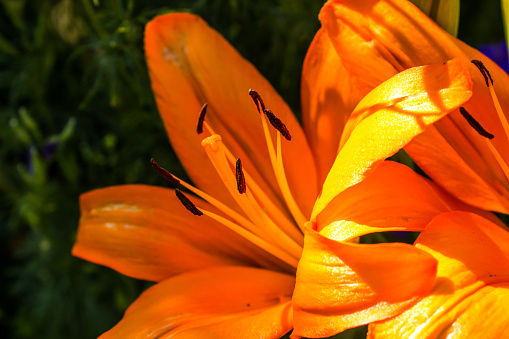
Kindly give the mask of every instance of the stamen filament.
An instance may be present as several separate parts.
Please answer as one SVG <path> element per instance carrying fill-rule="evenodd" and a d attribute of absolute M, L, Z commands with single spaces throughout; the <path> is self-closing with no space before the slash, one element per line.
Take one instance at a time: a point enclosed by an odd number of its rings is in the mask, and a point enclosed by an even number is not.
<path fill-rule="evenodd" d="M 486 142 L 491 151 L 495 157 L 497 161 L 504 173 L 507 179 L 508 177 L 509 179 L 509 168 L 503 158 L 497 150 L 497 149 L 493 144 L 491 140 L 486 140 Z"/>
<path fill-rule="evenodd" d="M 243 170 L 246 182 L 247 185 L 256 201 L 261 203 L 265 212 L 271 217 L 281 230 L 282 230 L 301 246 L 303 245 L 303 235 L 298 228 L 296 228 L 294 223 L 288 219 L 288 216 L 283 213 L 265 193 L 260 187 L 254 179 L 250 176 L 248 171 Z M 224 149 L 227 158 L 232 166 L 237 161 L 226 146 Z"/>
<path fill-rule="evenodd" d="M 298 207 L 295 202 L 292 195 L 287 182 L 284 173 L 284 168 L 283 171 L 278 169 L 278 162 L 272 139 L 268 127 L 267 119 L 265 115 L 261 114 L 261 119 L 268 148 L 269 155 L 278 184 L 281 192 L 294 219 L 303 233 L 304 231 L 304 223 L 307 221 Z M 282 165 L 282 159 L 281 161 L 281 167 Z M 279 131 L 277 134 L 280 135 Z"/>
<path fill-rule="evenodd" d="M 302 234 L 281 210 L 280 208 L 275 205 L 273 201 L 269 198 L 250 175 L 247 171 L 243 171 L 246 181 L 246 183 L 250 188 L 257 200 L 263 203 L 263 206 L 274 221 L 281 230 L 291 237 L 291 239 L 301 246 L 303 245 L 303 238 Z M 227 147 L 223 147 L 223 150 L 230 163 L 234 166 L 236 163 L 236 159 Z M 204 126 L 212 136 L 216 134 L 207 121 L 204 121 Z M 245 228 L 250 229 L 250 226 Z M 255 225 L 248 222 L 253 226 Z M 209 201 L 211 199 L 205 199 Z"/>
<path fill-rule="evenodd" d="M 303 214 L 301 210 L 297 204 L 291 192 L 287 179 L 284 168 L 283 162 L 281 142 L 281 133 L 277 133 L 277 151 L 276 155 L 277 165 L 277 170 L 278 172 L 277 177 L 281 178 L 280 183 L 281 190 L 289 208 L 297 223 L 300 227 L 304 227 L 305 222 L 307 222 L 307 218 Z"/>
<path fill-rule="evenodd" d="M 261 218 L 254 210 L 252 206 L 248 201 L 248 198 L 244 195 L 240 195 L 237 191 L 237 187 L 234 174 L 227 161 L 223 151 L 223 147 L 220 147 L 221 137 L 218 135 L 214 135 L 203 140 L 202 144 L 213 166 L 228 190 L 232 196 L 251 221 L 256 225 L 262 225 L 263 223 Z M 261 227 L 251 231 L 260 235 L 267 235 L 261 232 Z"/>
<path fill-rule="evenodd" d="M 501 106 L 494 89 L 492 84 L 489 87 L 490 92 L 496 111 L 501 122 L 506 135 L 506 137 L 509 141 L 509 123 L 501 107 Z"/>
<path fill-rule="evenodd" d="M 298 264 L 298 259 L 289 255 L 285 252 L 246 230 L 234 223 L 218 215 L 203 209 L 201 209 L 201 212 L 206 215 L 222 224 L 249 241 L 279 259 L 286 263 L 292 267 L 296 268 Z"/>
<path fill-rule="evenodd" d="M 219 135 L 214 135 L 203 140 L 202 144 L 213 165 L 232 196 L 248 217 L 257 227 L 251 231 L 266 240 L 277 246 L 280 246 L 283 250 L 293 254 L 298 257 L 301 254 L 302 248 L 276 225 L 266 214 L 254 199 L 247 188 L 245 194 L 239 194 L 237 190 L 237 183 L 235 179 L 235 175 L 226 158 L 224 151 L 225 148 Z"/>
<path fill-rule="evenodd" d="M 295 255 L 298 259 L 301 255 L 302 251 L 302 244 L 299 244 L 294 240 L 279 227 L 274 222 L 264 211 L 259 205 L 251 193 L 249 189 L 247 189 L 245 194 L 249 201 L 252 205 L 254 209 L 263 220 L 263 227 L 271 237 L 275 244 L 279 245 L 283 250 L 290 254 Z"/>
<path fill-rule="evenodd" d="M 210 135 L 214 135 L 218 133 L 215 133 L 211 126 L 205 121 L 204 120 L 204 125 L 207 130 L 208 131 Z"/>
<path fill-rule="evenodd" d="M 180 184 L 209 203 L 234 220 L 243 227 L 248 230 L 256 229 L 256 226 L 247 219 L 230 208 L 226 205 L 214 198 L 202 191 L 179 178 L 175 177 L 180 181 Z"/>

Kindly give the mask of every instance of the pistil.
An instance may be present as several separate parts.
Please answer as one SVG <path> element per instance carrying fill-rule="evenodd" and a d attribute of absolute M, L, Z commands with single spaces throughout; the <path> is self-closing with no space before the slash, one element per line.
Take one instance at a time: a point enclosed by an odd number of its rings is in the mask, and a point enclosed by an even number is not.
<path fill-rule="evenodd" d="M 227 160 L 225 153 L 225 147 L 219 135 L 214 135 L 203 140 L 202 144 L 211 162 L 228 190 L 240 207 L 257 228 L 250 230 L 254 233 L 295 256 L 299 257 L 303 248 L 277 226 L 267 215 L 252 195 L 247 184 L 244 195 L 239 193 L 237 185 L 236 176 Z"/>

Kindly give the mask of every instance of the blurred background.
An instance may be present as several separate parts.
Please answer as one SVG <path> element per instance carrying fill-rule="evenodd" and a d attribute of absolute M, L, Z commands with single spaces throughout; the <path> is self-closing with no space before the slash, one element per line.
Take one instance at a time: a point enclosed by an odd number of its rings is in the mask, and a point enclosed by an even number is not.
<path fill-rule="evenodd" d="M 298 115 L 300 110 L 299 95 L 301 66 L 308 46 L 319 26 L 317 15 L 324 1 L 310 0 L 183 0 L 0 0 L 0 291 L 0 335 L 4 338 L 94 338 L 114 325 L 127 307 L 150 284 L 128 278 L 109 269 L 74 258 L 70 255 L 79 219 L 79 195 L 91 189 L 126 183 L 165 184 L 148 163 L 152 156 L 181 177 L 186 177 L 169 144 L 152 96 L 143 53 L 143 30 L 146 23 L 156 15 L 174 11 L 197 13 L 222 34 L 265 75 Z M 461 4 L 459 37 L 471 45 L 482 48 L 507 68 L 507 52 L 504 41 L 500 4 L 498 0 L 463 0 Z M 362 336 L 363 330 L 346 333 L 343 337 Z"/>

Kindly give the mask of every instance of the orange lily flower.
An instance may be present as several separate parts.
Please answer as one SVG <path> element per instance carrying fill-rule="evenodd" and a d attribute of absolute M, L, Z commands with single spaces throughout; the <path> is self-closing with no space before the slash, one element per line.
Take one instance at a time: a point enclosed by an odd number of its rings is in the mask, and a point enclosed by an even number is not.
<path fill-rule="evenodd" d="M 509 76 L 483 54 L 451 36 L 407 0 L 331 0 L 321 9 L 320 18 L 327 37 L 340 56 L 337 68 L 346 69 L 342 79 L 348 83 L 356 83 L 360 97 L 402 70 L 416 66 L 448 61 L 454 57 L 466 62 L 473 60 L 481 61 L 491 76 L 491 81 L 470 62 L 473 85 L 473 96 L 463 107 L 462 111 L 455 110 L 404 148 L 420 167 L 436 182 L 462 201 L 487 210 L 509 213 L 509 126 L 507 119 L 509 108 Z M 347 140 L 350 131 L 364 116 L 352 114 L 343 134 L 342 144 Z M 329 96 L 341 96 L 342 89 L 331 83 L 321 91 L 330 91 Z M 478 134 L 479 128 L 471 128 L 476 122 L 495 137 L 491 140 Z M 346 123 L 341 121 L 330 127 L 331 132 Z M 462 116 L 474 117 L 466 119 Z"/>
<path fill-rule="evenodd" d="M 370 324 L 368 338 L 386 339 L 409 338 L 507 338 L 509 334 L 507 323 L 507 315 L 509 311 L 509 233 L 485 219 L 476 215 L 464 212 L 451 212 L 438 215 L 417 239 L 415 246 L 429 253 L 438 260 L 438 268 L 436 282 L 430 293 L 411 308 L 398 316 L 387 321 Z"/>
<path fill-rule="evenodd" d="M 101 338 L 186 336 L 228 337 L 278 338 L 296 326 L 294 336 L 308 335 L 314 326 L 322 326 L 313 310 L 317 302 L 335 325 L 325 330 L 333 334 L 348 328 L 396 315 L 428 292 L 434 283 L 436 259 L 411 245 L 357 245 L 346 242 L 361 235 L 386 230 L 421 230 L 438 213 L 457 209 L 474 210 L 402 165 L 384 161 L 427 127 L 464 103 L 472 96 L 470 76 L 463 63 L 457 60 L 409 69 L 394 76 L 363 97 L 354 112 L 371 114 L 352 130 L 349 139 L 336 156 L 337 147 L 314 147 L 323 137 L 320 126 L 301 128 L 289 108 L 265 79 L 216 32 L 197 16 L 179 13 L 157 17 L 147 25 L 145 39 L 146 54 L 155 97 L 172 145 L 196 187 L 176 178 L 153 162 L 153 166 L 170 181 L 183 186 L 201 198 L 184 195 L 180 190 L 134 185 L 105 188 L 86 193 L 81 198 L 82 215 L 73 255 L 107 266 L 132 277 L 159 282 L 132 304 L 121 321 Z M 315 70 L 324 68 L 330 55 L 315 43 L 311 47 L 304 69 L 304 78 L 319 77 Z M 420 281 L 395 289 L 392 281 L 406 281 L 409 275 L 420 276 Z M 328 275 L 323 265 L 327 258 L 336 262 L 338 271 Z M 309 83 L 304 95 L 310 100 L 323 81 L 319 80 L 315 85 Z M 349 288 L 333 291 L 322 279 L 331 279 Z M 313 284 L 320 298 L 306 296 L 305 285 Z M 314 108 L 303 111 L 305 121 L 313 121 Z M 333 161 L 325 173 L 322 160 L 332 157 Z M 318 269 L 320 282 L 307 273 Z M 197 114 L 206 102 L 207 116 Z M 250 91 L 256 107 L 247 94 L 251 87 L 259 92 Z"/>

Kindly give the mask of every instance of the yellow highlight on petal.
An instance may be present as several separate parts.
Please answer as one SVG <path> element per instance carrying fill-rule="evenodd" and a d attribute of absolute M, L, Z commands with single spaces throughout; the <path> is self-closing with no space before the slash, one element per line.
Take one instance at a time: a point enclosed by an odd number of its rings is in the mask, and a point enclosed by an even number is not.
<path fill-rule="evenodd" d="M 351 133 L 338 155 L 324 183 L 321 193 L 314 206 L 311 220 L 315 220 L 317 216 L 329 203 L 336 196 L 347 188 L 360 182 L 385 159 L 394 154 L 408 143 L 416 136 L 422 133 L 426 128 L 469 100 L 472 95 L 472 84 L 469 71 L 459 59 L 453 59 L 444 64 L 437 64 L 412 68 L 399 73 L 371 91 L 358 105 L 352 114 Z"/>

